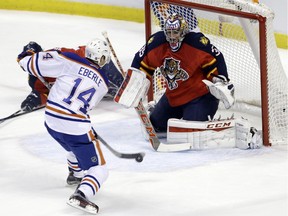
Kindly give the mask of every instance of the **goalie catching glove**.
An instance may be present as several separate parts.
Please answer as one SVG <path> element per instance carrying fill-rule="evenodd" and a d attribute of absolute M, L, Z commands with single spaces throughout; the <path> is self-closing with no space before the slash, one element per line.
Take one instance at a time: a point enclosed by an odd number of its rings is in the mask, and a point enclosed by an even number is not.
<path fill-rule="evenodd" d="M 123 82 L 114 98 L 114 101 L 126 107 L 127 108 L 133 107 L 137 107 L 141 99 L 143 99 L 146 95 L 149 88 L 150 83 L 148 79 L 146 78 L 146 74 L 140 70 L 133 68 L 128 69 L 128 70 Z"/>
<path fill-rule="evenodd" d="M 234 90 L 234 85 L 230 82 L 228 81 L 226 77 L 220 75 L 216 77 L 213 77 L 212 82 L 211 82 L 208 80 L 202 80 L 207 86 L 208 87 L 211 94 L 218 99 L 223 102 L 224 105 L 226 109 L 228 109 L 235 103 Z"/>

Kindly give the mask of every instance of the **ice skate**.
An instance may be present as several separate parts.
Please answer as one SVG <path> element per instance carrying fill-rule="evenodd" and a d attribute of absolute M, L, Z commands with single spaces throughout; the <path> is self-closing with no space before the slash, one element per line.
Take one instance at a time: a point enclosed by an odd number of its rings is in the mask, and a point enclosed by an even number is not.
<path fill-rule="evenodd" d="M 79 178 L 74 176 L 74 172 L 70 169 L 69 168 L 69 173 L 66 181 L 68 185 L 72 186 L 75 185 L 79 185 L 80 181 L 81 183 L 82 178 Z"/>
<path fill-rule="evenodd" d="M 263 145 L 263 140 L 262 136 L 263 138 L 262 132 L 260 129 L 259 132 L 256 128 L 252 127 L 250 129 L 250 134 L 251 132 L 252 136 L 250 143 L 248 145 L 250 150 L 251 149 L 258 149 L 262 147 Z"/>
<path fill-rule="evenodd" d="M 95 204 L 87 199 L 84 194 L 84 193 L 77 189 L 73 195 L 71 195 L 67 203 L 69 205 L 73 207 L 84 211 L 93 214 L 97 214 L 99 210 L 99 207 Z"/>

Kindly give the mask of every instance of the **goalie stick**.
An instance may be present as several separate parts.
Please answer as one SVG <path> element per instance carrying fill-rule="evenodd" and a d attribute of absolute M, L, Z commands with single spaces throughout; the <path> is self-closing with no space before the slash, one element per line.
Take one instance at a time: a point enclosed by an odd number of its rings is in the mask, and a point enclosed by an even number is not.
<path fill-rule="evenodd" d="M 6 117 L 0 119 L 0 124 L 6 121 L 7 120 L 20 116 L 26 114 L 33 112 L 40 109 L 44 108 L 46 106 L 40 106 L 30 111 L 24 111 L 21 109 Z"/>
<path fill-rule="evenodd" d="M 163 143 L 162 144 L 159 140 L 151 122 L 147 113 L 143 105 L 143 104 L 141 100 L 138 105 L 135 109 L 142 123 L 145 127 L 146 130 L 149 137 L 149 140 L 154 150 L 160 152 L 172 152 L 190 150 L 191 148 L 191 144 L 189 143 L 167 144 Z M 105 30 L 102 34 L 106 40 L 114 57 L 123 77 L 125 76 L 125 73 L 122 67 L 114 49 L 111 44 L 110 40 L 106 31 Z"/>

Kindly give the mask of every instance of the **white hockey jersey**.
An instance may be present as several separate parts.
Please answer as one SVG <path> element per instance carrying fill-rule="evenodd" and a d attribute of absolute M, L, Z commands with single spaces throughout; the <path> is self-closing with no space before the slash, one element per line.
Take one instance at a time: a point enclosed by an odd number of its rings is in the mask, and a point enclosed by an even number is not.
<path fill-rule="evenodd" d="M 87 133 L 91 128 L 91 124 L 88 113 L 92 109 L 96 106 L 108 91 L 108 81 L 104 72 L 86 59 L 79 56 L 74 53 L 67 52 L 59 53 L 56 51 L 47 51 L 37 53 L 31 56 L 28 56 L 19 61 L 20 66 L 26 71 L 32 75 L 37 77 L 41 80 L 44 77 L 52 77 L 57 78 L 49 93 L 45 113 L 45 120 L 48 126 L 53 130 L 67 134 L 79 135 Z"/>

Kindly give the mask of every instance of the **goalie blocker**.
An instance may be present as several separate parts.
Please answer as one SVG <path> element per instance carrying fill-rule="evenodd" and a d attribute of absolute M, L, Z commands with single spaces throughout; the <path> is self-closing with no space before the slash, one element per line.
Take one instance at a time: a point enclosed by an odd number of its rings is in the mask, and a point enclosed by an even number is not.
<path fill-rule="evenodd" d="M 128 69 L 128 70 L 123 82 L 121 85 L 114 98 L 114 101 L 126 107 L 127 108 L 133 107 L 137 107 L 142 98 L 144 98 L 147 94 L 148 88 L 149 90 L 150 81 L 146 78 L 146 74 L 140 70 L 133 68 Z"/>
<path fill-rule="evenodd" d="M 175 119 L 169 119 L 168 121 L 167 138 L 168 144 L 181 143 L 191 143 L 191 150 L 213 149 L 216 148 L 230 148 L 236 147 L 240 149 L 249 149 L 260 148 L 262 145 L 262 136 L 261 131 L 257 131 L 255 128 L 251 127 L 248 121 L 244 119 L 232 119 L 212 121 L 203 122 L 195 121 L 190 121 Z"/>

